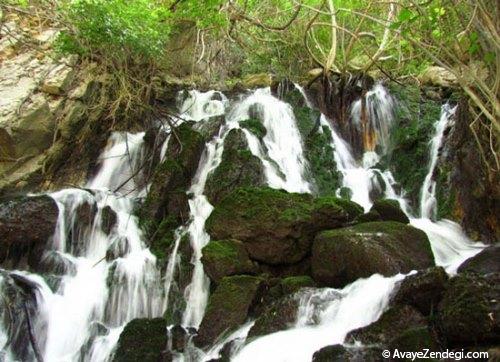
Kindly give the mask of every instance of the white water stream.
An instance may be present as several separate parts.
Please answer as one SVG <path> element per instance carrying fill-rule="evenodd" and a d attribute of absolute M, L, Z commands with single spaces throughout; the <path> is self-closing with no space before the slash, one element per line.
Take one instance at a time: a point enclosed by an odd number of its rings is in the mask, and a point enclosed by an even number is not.
<path fill-rule="evenodd" d="M 270 89 L 259 89 L 232 105 L 220 92 L 190 92 L 180 105 L 179 120 L 205 121 L 209 117 L 226 114 L 226 120 L 216 136 L 207 143 L 189 192 L 190 222 L 177 230 L 177 237 L 162 281 L 155 258 L 144 244 L 143 236 L 133 212 L 135 199 L 144 196 L 147 189 L 137 171 L 144 159 L 143 134 L 113 133 L 102 155 L 100 169 L 83 189 L 68 189 L 51 194 L 59 208 L 59 218 L 52 245 L 47 254 L 57 268 L 65 270 L 54 293 L 40 276 L 24 273 L 24 277 L 38 285 L 38 314 L 35 326 L 45 361 L 104 361 L 108 360 L 126 323 L 134 318 L 161 316 L 169 306 L 168 297 L 178 262 L 178 252 L 181 236 L 188 234 L 193 252 L 192 261 L 194 268 L 191 282 L 185 291 L 186 306 L 182 321 L 183 326 L 198 328 L 202 320 L 208 299 L 210 285 L 200 260 L 202 248 L 211 240 L 205 230 L 205 223 L 213 209 L 204 194 L 207 177 L 220 164 L 226 136 L 231 129 L 240 127 L 239 122 L 257 114 L 268 132 L 262 140 L 247 130 L 243 130 L 252 153 L 262 161 L 269 186 L 293 192 L 311 192 L 312 188 L 305 177 L 306 161 L 303 154 L 302 141 L 291 107 L 271 95 Z M 339 289 L 313 289 L 303 292 L 295 328 L 262 337 L 244 346 L 242 341 L 235 352 L 234 361 L 310 361 L 312 354 L 323 346 L 342 342 L 348 332 L 377 320 L 386 307 L 395 284 L 405 276 L 399 275 L 388 278 L 375 275 Z M 452 273 L 462 261 L 480 251 L 483 245 L 471 243 L 457 224 L 447 220 L 436 222 L 430 220 L 435 208 L 435 184 L 432 179 L 445 129 L 454 111 L 444 108 L 431 145 L 429 169 L 422 191 L 422 218 L 411 218 L 411 224 L 425 231 L 430 239 L 436 262 Z M 348 144 L 341 138 L 328 120 L 322 115 L 320 122 L 332 131 L 334 156 L 343 177 L 343 185 L 352 191 L 352 199 L 368 211 L 372 204 L 370 192 L 376 188 L 381 190 L 380 179 L 385 185 L 384 197 L 397 199 L 410 217 L 406 201 L 394 189 L 395 180 L 389 171 L 381 171 L 374 168 L 381 156 L 372 151 L 366 153 L 360 162 L 354 158 Z M 394 101 L 380 84 L 368 93 L 367 104 L 373 127 L 382 152 L 386 151 Z M 227 337 L 226 341 L 238 338 L 243 341 L 251 326 L 251 322 Z M 204 360 L 215 357 L 224 344 L 217 344 L 205 355 Z M 116 222 L 110 231 L 106 227 L 110 212 L 116 214 Z M 0 348 L 5 345 L 7 338 L 5 326 L 0 329 Z M 2 357 L 7 361 L 14 360 L 7 347 Z M 83 222 L 86 209 L 91 218 L 87 223 Z M 356 102 L 353 107 L 353 118 L 359 111 Z M 168 144 L 164 144 L 161 152 L 162 160 Z M 0 288 L 4 278 L 0 273 Z"/>
<path fill-rule="evenodd" d="M 325 346 L 342 343 L 349 331 L 369 324 L 378 319 L 388 305 L 390 295 L 397 282 L 403 279 L 404 274 L 386 278 L 376 274 L 367 279 L 360 279 L 340 290 L 328 288 L 314 290 L 311 295 L 302 298 L 297 317 L 297 322 L 294 328 L 258 338 L 247 345 L 233 357 L 233 361 L 238 362 L 264 361 L 303 362 L 310 361 L 314 352 Z M 380 176 L 385 184 L 385 197 L 398 200 L 403 210 L 410 216 L 406 200 L 395 192 L 393 186 L 395 180 L 389 171 L 382 172 L 373 168 L 381 157 L 372 151 L 365 153 L 361 162 L 356 161 L 351 152 L 348 144 L 341 138 L 328 120 L 322 115 L 321 124 L 328 127 L 332 133 L 334 154 L 338 169 L 343 175 L 343 185 L 352 191 L 352 200 L 360 204 L 367 212 L 372 204 L 370 192 L 377 184 L 376 172 Z M 437 265 L 443 266 L 450 273 L 454 273 L 456 269 L 463 261 L 479 252 L 485 246 L 480 243 L 474 243 L 466 237 L 459 225 L 448 220 L 443 220 L 436 223 L 424 217 L 420 219 L 411 218 L 412 225 L 423 230 L 428 235 Z M 370 115 L 375 115 L 376 122 L 371 123 L 382 151 L 386 151 L 392 117 L 394 102 L 382 86 L 376 85 L 373 91 L 368 93 L 367 104 Z M 429 187 L 438 157 L 438 150 L 442 142 L 445 128 L 453 114 L 447 106 L 443 106 L 442 114 L 436 126 L 436 134 L 432 140 L 429 169 L 424 185 L 429 191 L 428 199 L 435 199 L 435 187 Z M 354 119 L 359 112 L 359 100 L 353 107 Z"/>

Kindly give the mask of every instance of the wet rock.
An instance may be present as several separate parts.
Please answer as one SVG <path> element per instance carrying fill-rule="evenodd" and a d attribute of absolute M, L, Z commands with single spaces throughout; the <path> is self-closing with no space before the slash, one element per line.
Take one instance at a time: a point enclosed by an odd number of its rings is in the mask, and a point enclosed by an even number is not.
<path fill-rule="evenodd" d="M 427 322 L 424 316 L 412 307 L 404 305 L 397 305 L 392 307 L 391 307 L 375 322 L 367 326 L 349 332 L 346 338 L 346 342 L 349 343 L 360 342 L 365 345 L 376 344 L 387 345 L 396 338 L 400 336 L 404 332 L 411 328 L 427 327 Z"/>
<path fill-rule="evenodd" d="M 449 281 L 446 291 L 438 308 L 438 326 L 444 340 L 448 347 L 458 347 L 478 345 L 486 345 L 500 341 L 500 302 L 500 273 L 494 273 L 484 276 L 476 274 L 463 273 L 456 276 Z"/>
<path fill-rule="evenodd" d="M 299 304 L 298 300 L 292 296 L 288 295 L 271 304 L 265 308 L 256 320 L 255 323 L 250 330 L 248 336 L 249 338 L 261 336 L 288 329 L 293 326 L 296 321 Z"/>
<path fill-rule="evenodd" d="M 316 284 L 310 276 L 304 275 L 302 276 L 294 276 L 283 278 L 280 283 L 284 294 L 292 294 L 298 292 L 301 288 L 312 287 L 316 287 Z"/>
<path fill-rule="evenodd" d="M 267 130 L 263 124 L 259 119 L 255 119 L 252 118 L 239 122 L 240 126 L 248 130 L 256 136 L 261 139 L 267 134 Z"/>
<path fill-rule="evenodd" d="M 162 361 L 162 353 L 167 349 L 167 325 L 165 320 L 161 318 L 153 319 L 135 319 L 128 323 L 125 327 L 119 338 L 113 361 L 118 362 L 134 362 L 138 361 L 147 362 L 155 362 Z"/>
<path fill-rule="evenodd" d="M 1 246 L 0 251 L 0 263 L 5 268 L 13 269 L 17 268 L 22 269 L 28 267 L 32 270 L 36 270 L 43 255 L 43 252 L 54 233 L 57 222 L 59 210 L 54 200 L 48 196 L 42 195 L 43 196 L 24 197 L 20 197 L 0 203 L 0 235 L 2 235 L 0 242 Z"/>
<path fill-rule="evenodd" d="M 228 195 L 217 205 L 207 221 L 206 228 L 212 239 L 223 239 L 234 238 L 243 242 L 251 258 L 260 262 L 273 265 L 280 264 L 294 264 L 303 259 L 309 252 L 314 233 L 323 229 L 339 227 L 349 222 L 362 212 L 360 207 L 354 203 L 344 200 L 331 197 L 315 198 L 308 194 L 288 193 L 282 190 L 277 190 L 269 188 L 239 188 Z"/>
<path fill-rule="evenodd" d="M 238 129 L 232 129 L 226 137 L 221 162 L 217 168 L 208 175 L 205 190 L 205 194 L 210 202 L 214 204 L 218 203 L 220 200 L 239 187 L 258 186 L 263 186 L 266 184 L 263 166 L 259 158 L 253 155 L 248 148 L 246 138 L 242 130 Z"/>
<path fill-rule="evenodd" d="M 156 167 L 148 194 L 138 213 L 141 225 L 146 230 L 151 247 L 159 258 L 165 258 L 168 247 L 173 241 L 175 228 L 189 219 L 189 211 L 187 191 L 195 174 L 205 143 L 202 134 L 192 129 L 190 123 L 184 123 L 175 129 L 177 137 L 172 137 L 168 145 L 164 161 Z"/>
<path fill-rule="evenodd" d="M 421 73 L 418 78 L 421 84 L 438 86 L 443 87 L 448 87 L 455 86 L 458 84 L 456 76 L 445 68 L 437 66 L 430 66 Z"/>
<path fill-rule="evenodd" d="M 460 265 L 458 269 L 458 273 L 472 272 L 480 274 L 500 273 L 500 245 L 494 245 L 484 249 L 473 257 L 467 260 Z"/>
<path fill-rule="evenodd" d="M 185 348 L 189 336 L 189 332 L 181 326 L 180 325 L 176 325 L 169 329 L 169 336 L 172 350 L 178 352 L 183 352 Z"/>
<path fill-rule="evenodd" d="M 376 200 L 369 212 L 376 212 L 380 217 L 382 221 L 394 221 L 402 223 L 407 224 L 409 223 L 409 219 L 406 215 L 402 210 L 397 200 L 388 199 Z"/>
<path fill-rule="evenodd" d="M 412 306 L 424 315 L 427 316 L 437 309 L 437 307 L 442 298 L 448 280 L 448 276 L 442 267 L 434 267 L 406 277 L 401 283 L 398 290 L 392 300 L 395 303 L 406 304 Z"/>
<path fill-rule="evenodd" d="M 241 275 L 243 276 L 232 276 L 223 278 L 209 299 L 207 309 L 195 340 L 196 345 L 201 347 L 209 345 L 223 335 L 230 332 L 245 322 L 251 313 L 252 307 L 259 300 L 264 284 L 263 278 Z"/>
<path fill-rule="evenodd" d="M 313 356 L 312 362 L 359 362 L 370 361 L 377 362 L 390 360 L 382 358 L 382 348 L 374 347 L 348 347 L 338 344 L 337 345 L 327 346 L 322 348 L 314 353 Z"/>
<path fill-rule="evenodd" d="M 257 267 L 250 259 L 243 243 L 237 240 L 221 240 L 219 241 L 210 241 L 202 250 L 202 259 L 201 259 L 205 271 L 212 281 L 218 283 L 223 277 L 232 275 L 243 274 L 257 274 Z"/>
<path fill-rule="evenodd" d="M 393 351 L 397 350 L 400 351 L 423 351 L 428 348 L 431 351 L 439 351 L 440 349 L 434 333 L 430 331 L 428 327 L 424 326 L 419 327 L 408 328 L 399 335 L 392 339 L 388 346 L 388 350 Z M 411 358 L 394 358 L 395 361 L 411 361 Z"/>
<path fill-rule="evenodd" d="M 427 236 L 424 232 L 411 226 L 391 221 L 392 222 L 375 222 L 360 224 L 347 228 L 325 231 L 317 235 L 314 241 L 312 249 L 312 278 L 321 285 L 333 287 L 342 287 L 360 278 L 368 277 L 376 272 L 386 276 L 408 272 L 415 269 L 421 269 L 433 266 L 434 262 L 433 256 Z"/>
<path fill-rule="evenodd" d="M 20 361 L 29 361 L 33 360 L 33 351 L 30 340 L 29 331 L 29 324 L 34 322 L 38 313 L 37 302 L 38 290 L 38 284 L 22 275 L 15 273 L 8 273 L 4 271 L 0 271 L 0 317 L 7 327 L 2 331 L 8 339 L 8 347 L 12 352 L 11 360 Z M 1 353 L 0 357 L 5 357 Z M 42 342 L 38 340 L 37 343 Z"/>
<path fill-rule="evenodd" d="M 103 231 L 108 235 L 115 226 L 117 222 L 117 215 L 113 209 L 109 206 L 106 206 L 102 209 L 101 214 L 102 212 L 101 217 L 102 217 L 101 222 L 101 226 Z"/>

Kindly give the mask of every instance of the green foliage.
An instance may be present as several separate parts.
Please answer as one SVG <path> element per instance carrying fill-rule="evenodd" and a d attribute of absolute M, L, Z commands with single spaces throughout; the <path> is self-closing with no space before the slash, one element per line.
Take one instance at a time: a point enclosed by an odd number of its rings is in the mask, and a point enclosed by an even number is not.
<path fill-rule="evenodd" d="M 75 1 L 65 1 L 60 6 L 60 11 L 69 25 L 68 29 L 62 32 L 58 43 L 60 52 L 74 52 L 84 55 L 104 55 L 108 57 L 121 59 L 129 57 L 137 57 L 154 58 L 163 55 L 166 43 L 171 29 L 169 22 L 170 12 L 165 6 L 148 0 L 79 0 Z"/>

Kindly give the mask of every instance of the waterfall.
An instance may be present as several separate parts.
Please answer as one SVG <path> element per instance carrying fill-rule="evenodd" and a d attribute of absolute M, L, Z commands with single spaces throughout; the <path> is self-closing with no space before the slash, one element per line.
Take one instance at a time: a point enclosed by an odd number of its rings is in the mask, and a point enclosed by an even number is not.
<path fill-rule="evenodd" d="M 267 131 L 261 144 L 257 137 L 246 130 L 244 130 L 252 154 L 262 161 L 269 186 L 278 189 L 284 189 L 290 192 L 311 192 L 311 186 L 305 179 L 305 168 L 307 163 L 304 157 L 301 138 L 291 106 L 271 95 L 270 88 L 264 88 L 255 91 L 241 102 L 231 111 L 228 119 L 232 122 L 237 122 L 252 118 L 258 118 L 263 124 Z"/>
<path fill-rule="evenodd" d="M 439 150 L 442 144 L 445 130 L 452 122 L 456 107 L 451 108 L 449 104 L 443 104 L 439 121 L 435 125 L 435 134 L 430 143 L 430 154 L 429 169 L 424 181 L 421 192 L 420 211 L 422 218 L 434 219 L 436 216 L 436 195 L 435 197 L 436 189 L 436 183 L 433 179 L 434 172 L 438 162 Z"/>
<path fill-rule="evenodd" d="M 387 90 L 382 84 L 378 83 L 371 90 L 366 93 L 365 97 L 354 102 L 351 108 L 351 117 L 353 122 L 363 133 L 363 143 L 366 149 L 373 151 L 376 145 L 380 145 L 383 150 L 387 152 L 387 147 L 389 142 L 390 128 L 394 118 L 394 111 L 395 102 L 393 98 Z M 362 104 L 364 100 L 365 109 Z"/>
<path fill-rule="evenodd" d="M 396 283 L 404 278 L 403 274 L 387 278 L 376 274 L 366 279 L 360 279 L 342 289 L 333 289 L 329 288 L 317 289 L 313 288 L 300 292 L 300 305 L 295 326 L 291 329 L 274 333 L 257 339 L 249 343 L 238 353 L 234 357 L 233 362 L 269 361 L 305 362 L 311 361 L 313 353 L 325 346 L 342 343 L 349 331 L 368 325 L 377 320 L 388 305 L 390 295 Z"/>
<path fill-rule="evenodd" d="M 146 196 L 148 186 L 141 170 L 145 160 L 144 133 L 113 132 L 98 160 L 99 168 L 83 188 L 64 189 L 50 194 L 57 204 L 59 211 L 56 229 L 43 258 L 50 275 L 46 278 L 26 272 L 0 270 L 0 291 L 10 288 L 14 279 L 21 279 L 32 287 L 31 305 L 34 326 L 40 351 L 45 361 L 108 361 L 126 324 L 134 318 L 162 316 L 169 307 L 169 294 L 179 262 L 179 247 L 182 237 L 188 235 L 193 253 L 191 261 L 194 267 L 191 281 L 184 291 L 186 306 L 182 318 L 182 326 L 198 328 L 204 316 L 211 284 L 201 264 L 202 249 L 211 240 L 204 226 L 213 209 L 204 193 L 207 179 L 220 164 L 224 148 L 224 141 L 230 130 L 240 127 L 240 122 L 253 117 L 261 121 L 267 132 L 261 139 L 245 128 L 241 128 L 252 154 L 262 161 L 267 183 L 271 187 L 288 191 L 310 193 L 312 188 L 305 176 L 307 167 L 301 138 L 291 106 L 273 96 L 268 87 L 250 92 L 232 103 L 219 91 L 200 92 L 195 90 L 180 93 L 178 122 L 191 121 L 202 122 L 212 117 L 225 115 L 225 121 L 215 136 L 207 142 L 189 190 L 189 221 L 176 230 L 174 246 L 169 257 L 163 279 L 154 256 L 145 245 L 143 236 L 133 212 L 137 199 Z M 421 193 L 421 218 L 411 216 L 403 193 L 396 192 L 396 181 L 390 171 L 376 168 L 387 149 L 395 101 L 381 84 L 377 84 L 366 96 L 367 124 L 363 124 L 360 99 L 352 105 L 352 121 L 370 136 L 361 160 L 355 158 L 349 145 L 325 116 L 321 114 L 320 123 L 331 131 L 333 155 L 342 176 L 342 186 L 351 190 L 351 199 L 368 211 L 373 203 L 373 191 L 384 197 L 398 200 L 403 210 L 410 218 L 412 225 L 425 231 L 429 238 L 437 265 L 443 265 L 449 273 L 454 273 L 461 262 L 479 252 L 485 245 L 469 240 L 458 224 L 448 220 L 431 221 L 435 214 L 435 183 L 432 179 L 446 126 L 450 123 L 455 109 L 445 105 L 430 146 L 429 168 Z M 297 295 L 299 306 L 295 325 L 289 329 L 258 338 L 245 345 L 245 339 L 254 322 L 249 321 L 208 350 L 197 354 L 203 361 L 216 358 L 226 342 L 236 341 L 232 352 L 234 361 L 310 361 L 313 353 L 324 346 L 343 342 L 348 332 L 376 321 L 385 310 L 394 287 L 405 275 L 385 277 L 376 274 L 366 279 L 360 279 L 342 289 L 322 288 L 304 289 Z M 9 326 L 5 324 L 5 302 L 0 300 L 0 360 L 10 362 L 16 360 L 17 346 L 24 343 L 23 360 L 31 361 L 36 359 L 28 345 L 25 332 L 12 340 Z M 169 137 L 161 146 L 160 159 L 165 159 Z M 189 360 L 189 345 L 186 355 L 177 358 Z"/>
<path fill-rule="evenodd" d="M 137 218 L 133 215 L 134 199 L 145 192 L 141 179 L 140 167 L 144 159 L 143 141 L 144 133 L 133 134 L 118 132 L 112 134 L 106 147 L 99 158 L 99 170 L 83 189 L 66 189 L 50 194 L 60 209 L 53 240 L 43 259 L 56 277 L 52 291 L 41 277 L 29 276 L 41 296 L 38 306 L 37 336 L 43 336 L 44 344 L 39 347 L 45 361 L 104 361 L 109 358 L 124 326 L 133 318 L 161 316 L 162 312 L 163 296 L 159 272 L 156 268 L 156 259 L 145 246 Z"/>
<path fill-rule="evenodd" d="M 376 321 L 387 307 L 390 296 L 396 283 L 404 278 L 404 274 L 386 278 L 376 274 L 367 279 L 360 279 L 340 290 L 328 288 L 308 290 L 300 299 L 297 321 L 293 328 L 261 337 L 251 342 L 235 355 L 233 361 L 239 362 L 254 361 L 274 361 L 278 360 L 303 362 L 310 361 L 314 352 L 325 346 L 343 342 L 348 332 Z M 351 188 L 353 201 L 361 204 L 367 212 L 372 203 L 370 192 L 378 183 L 375 173 L 379 175 L 385 185 L 384 197 L 398 200 L 403 210 L 410 218 L 412 225 L 423 230 L 429 238 L 436 264 L 444 267 L 452 275 L 463 261 L 479 252 L 485 246 L 480 243 L 474 243 L 466 237 L 459 225 L 448 220 L 434 222 L 427 218 L 415 219 L 410 215 L 406 200 L 394 190 L 395 180 L 390 171 L 382 171 L 375 168 L 380 156 L 371 150 L 365 152 L 361 161 L 355 160 L 348 144 L 338 134 L 326 117 L 321 115 L 321 124 L 328 127 L 332 134 L 332 146 L 338 169 L 343 175 L 343 187 Z M 388 135 L 392 118 L 384 115 L 392 114 L 392 110 L 378 110 L 377 104 L 390 107 L 394 104 L 392 100 L 385 102 L 379 97 L 389 94 L 377 84 L 372 93 L 377 100 L 369 112 L 377 115 L 377 122 L 372 124 L 378 141 L 383 146 L 381 151 L 386 151 Z M 434 158 L 434 146 L 439 149 L 443 132 L 439 123 L 444 121 L 440 119 L 436 128 L 436 134 L 432 141 L 431 159 Z M 436 162 L 429 162 L 429 174 L 432 174 Z M 355 112 L 357 106 L 352 107 Z"/>

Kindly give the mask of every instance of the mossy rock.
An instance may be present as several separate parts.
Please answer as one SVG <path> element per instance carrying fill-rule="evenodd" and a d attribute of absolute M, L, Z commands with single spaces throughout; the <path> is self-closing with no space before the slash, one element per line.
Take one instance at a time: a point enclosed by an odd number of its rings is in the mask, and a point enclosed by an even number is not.
<path fill-rule="evenodd" d="M 315 281 L 309 276 L 305 275 L 303 276 L 294 276 L 283 278 L 280 283 L 284 294 L 292 294 L 298 292 L 302 288 L 311 287 L 315 287 L 316 285 Z"/>
<path fill-rule="evenodd" d="M 313 355 L 312 362 L 360 362 L 365 361 L 376 362 L 386 361 L 390 360 L 382 358 L 382 349 L 378 347 L 349 347 L 338 344 L 336 345 L 326 346 L 317 351 Z"/>
<path fill-rule="evenodd" d="M 290 104 L 293 110 L 295 117 L 297 126 L 304 142 L 303 149 L 304 155 L 308 162 L 308 170 L 315 189 L 315 193 L 322 196 L 331 195 L 335 195 L 337 189 L 341 187 L 342 175 L 338 170 L 334 157 L 334 150 L 331 145 L 333 140 L 331 132 L 329 128 L 320 124 L 320 113 L 318 110 L 311 108 L 307 105 L 301 92 L 292 84 L 283 84 L 284 91 L 281 97 L 284 101 Z"/>
<path fill-rule="evenodd" d="M 471 273 L 464 273 L 456 276 L 449 281 L 448 286 L 438 309 L 438 323 L 442 338 L 446 342 L 448 347 L 456 347 L 496 344 L 500 339 L 500 298 L 500 273 L 493 273 L 485 276 Z"/>
<path fill-rule="evenodd" d="M 168 247 L 173 241 L 173 234 L 176 228 L 189 218 L 188 198 L 187 194 L 204 148 L 205 142 L 202 134 L 192 129 L 192 123 L 188 122 L 181 125 L 175 129 L 176 137 L 171 137 L 167 149 L 164 161 L 156 167 L 147 197 L 137 212 L 142 229 L 145 230 L 153 251 L 159 259 L 164 260 Z"/>
<path fill-rule="evenodd" d="M 339 227 L 351 221 L 361 212 L 361 208 L 357 205 L 348 201 L 330 197 L 314 199 L 311 195 L 307 194 L 290 193 L 265 187 L 266 188 L 239 188 L 232 192 L 217 205 L 206 223 L 206 229 L 213 239 L 227 239 L 231 238 L 243 241 L 251 258 L 257 261 L 273 265 L 280 264 L 293 264 L 299 262 L 309 253 L 311 242 L 315 232 L 323 229 Z"/>
<path fill-rule="evenodd" d="M 296 320 L 299 303 L 297 299 L 290 295 L 288 295 L 272 303 L 266 307 L 256 320 L 249 332 L 248 338 L 253 338 L 269 334 L 288 329 L 293 326 Z"/>
<path fill-rule="evenodd" d="M 440 350 L 438 343 L 434 334 L 425 326 L 417 327 L 407 329 L 397 336 L 389 343 L 388 348 L 391 352 L 397 350 L 401 352 L 412 351 L 416 352 L 428 349 L 435 352 Z M 436 362 L 440 360 L 434 359 L 429 358 L 424 359 L 400 358 L 395 358 L 396 361 L 429 361 Z"/>
<path fill-rule="evenodd" d="M 312 275 L 314 280 L 321 285 L 332 287 L 342 287 L 360 278 L 365 278 L 377 273 L 387 276 L 394 275 L 398 273 L 407 273 L 415 269 L 423 269 L 434 265 L 433 255 L 428 238 L 424 232 L 411 226 L 393 221 L 386 222 L 373 222 L 360 224 L 346 228 L 324 231 L 317 235 L 312 246 Z"/>
<path fill-rule="evenodd" d="M 115 362 L 134 362 L 138 361 L 149 362 L 157 362 L 162 360 L 162 356 L 167 347 L 167 322 L 162 318 L 156 318 L 154 319 L 135 319 L 128 323 L 125 327 L 119 338 L 116 351 L 113 360 Z"/>
<path fill-rule="evenodd" d="M 401 283 L 396 293 L 392 299 L 392 303 L 406 304 L 414 307 L 425 316 L 429 316 L 432 312 L 437 310 L 437 306 L 441 300 L 445 290 L 448 279 L 448 276 L 442 267 L 433 267 L 406 277 Z"/>
<path fill-rule="evenodd" d="M 370 210 L 370 212 L 373 211 L 379 214 L 382 221 L 393 221 L 400 222 L 405 224 L 409 224 L 409 219 L 405 213 L 402 210 L 397 200 L 389 199 L 379 199 L 381 200 L 376 200 Z"/>
<path fill-rule="evenodd" d="M 248 130 L 256 136 L 261 139 L 266 136 L 267 132 L 266 128 L 265 127 L 262 122 L 258 119 L 252 118 L 248 118 L 250 119 L 244 120 L 239 122 L 240 126 Z"/>
<path fill-rule="evenodd" d="M 264 284 L 264 278 L 245 275 L 223 277 L 214 292 L 209 299 L 205 315 L 199 329 L 198 334 L 195 338 L 195 344 L 201 347 L 210 345 L 219 338 L 229 333 L 244 323 L 251 314 L 253 305 L 258 302 L 263 292 Z"/>
<path fill-rule="evenodd" d="M 427 168 L 422 166 L 429 163 L 429 143 L 435 131 L 434 125 L 439 119 L 441 111 L 441 102 L 422 99 L 420 89 L 416 86 L 401 86 L 390 82 L 390 91 L 399 101 L 395 110 L 395 123 L 392 129 L 390 142 L 391 146 L 388 155 L 382 159 L 382 163 L 389 166 L 395 178 L 407 193 L 410 204 L 414 210 L 418 209 L 421 188 L 427 173 Z"/>
<path fill-rule="evenodd" d="M 228 240 L 210 241 L 202 250 L 202 256 L 201 260 L 205 271 L 212 281 L 218 283 L 223 277 L 240 274 L 257 274 L 257 267 L 250 259 L 243 243 L 237 240 L 232 239 Z"/>
<path fill-rule="evenodd" d="M 346 338 L 346 343 L 351 343 L 360 342 L 365 345 L 370 345 L 377 344 L 386 346 L 396 338 L 409 329 L 418 328 L 427 328 L 427 321 L 425 317 L 412 307 L 404 305 L 395 305 L 384 312 L 380 319 L 367 326 L 349 332 Z"/>
<path fill-rule="evenodd" d="M 245 134 L 239 129 L 232 129 L 225 138 L 224 145 L 224 149 L 221 161 L 218 167 L 208 175 L 204 193 L 212 204 L 216 204 L 233 190 L 239 187 L 258 186 L 262 186 L 266 184 L 264 170 L 261 160 L 252 154 L 248 147 Z"/>
<path fill-rule="evenodd" d="M 500 245 L 494 245 L 484 249 L 479 253 L 464 262 L 459 266 L 458 271 L 459 273 L 470 272 L 486 275 L 492 273 L 500 273 Z"/>

